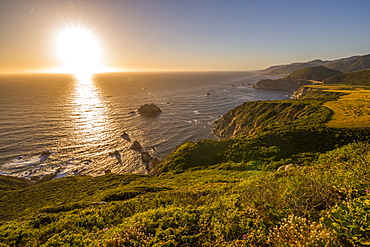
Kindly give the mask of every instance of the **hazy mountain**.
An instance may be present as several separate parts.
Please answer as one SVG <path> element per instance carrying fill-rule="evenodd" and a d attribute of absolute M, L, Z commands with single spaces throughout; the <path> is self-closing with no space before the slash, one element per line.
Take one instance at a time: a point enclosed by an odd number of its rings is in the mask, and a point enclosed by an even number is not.
<path fill-rule="evenodd" d="M 345 72 L 352 72 L 360 70 L 369 69 L 370 69 L 370 54 L 368 55 L 361 56 L 357 56 L 341 59 L 335 60 L 326 64 L 325 67 Z"/>
<path fill-rule="evenodd" d="M 370 54 L 368 55 L 358 56 L 354 56 L 346 58 L 343 58 L 331 61 L 323 61 L 319 59 L 307 62 L 297 63 L 293 63 L 285 65 L 280 65 L 272 66 L 266 69 L 260 72 L 265 75 L 276 76 L 284 76 L 289 74 L 299 69 L 316 66 L 324 66 L 331 69 L 338 70 L 344 72 L 351 72 L 366 69 L 370 69 Z"/>

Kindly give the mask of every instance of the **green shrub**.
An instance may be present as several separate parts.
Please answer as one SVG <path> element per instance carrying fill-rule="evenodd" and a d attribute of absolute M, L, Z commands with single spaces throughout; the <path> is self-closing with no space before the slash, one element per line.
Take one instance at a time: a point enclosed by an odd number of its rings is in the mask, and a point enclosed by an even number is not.
<path fill-rule="evenodd" d="M 337 246 L 335 237 L 333 235 L 330 231 L 326 229 L 319 223 L 311 221 L 305 218 L 294 216 L 296 215 L 289 215 L 288 218 L 284 218 L 279 225 L 276 225 L 270 232 L 268 239 L 272 246 L 281 246 L 302 247 Z"/>
<path fill-rule="evenodd" d="M 334 207 L 322 218 L 322 222 L 329 228 L 333 229 L 341 240 L 347 246 L 370 246 L 370 196 L 366 195 L 358 198 L 341 203 Z"/>

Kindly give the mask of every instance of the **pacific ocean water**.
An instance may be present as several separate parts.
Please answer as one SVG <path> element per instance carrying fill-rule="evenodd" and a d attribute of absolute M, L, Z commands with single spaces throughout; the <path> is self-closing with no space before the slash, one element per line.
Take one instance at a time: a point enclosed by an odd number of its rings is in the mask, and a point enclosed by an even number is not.
<path fill-rule="evenodd" d="M 46 74 L 0 75 L 0 174 L 24 177 L 40 176 L 58 172 L 58 177 L 81 174 L 94 176 L 104 174 L 107 170 L 117 173 L 147 173 L 139 152 L 130 148 L 134 141 L 138 141 L 147 153 L 161 159 L 184 141 L 198 141 L 204 138 L 212 138 L 212 128 L 216 120 L 228 111 L 246 101 L 286 99 L 287 92 L 281 91 L 256 90 L 251 87 L 262 77 L 256 72 L 122 72 L 90 75 Z M 163 111 L 156 117 L 146 117 L 137 113 L 137 109 L 143 104 L 156 104 Z M 108 153 L 118 151 L 121 156 L 120 160 Z M 122 133 L 127 133 L 130 140 L 121 137 Z"/>

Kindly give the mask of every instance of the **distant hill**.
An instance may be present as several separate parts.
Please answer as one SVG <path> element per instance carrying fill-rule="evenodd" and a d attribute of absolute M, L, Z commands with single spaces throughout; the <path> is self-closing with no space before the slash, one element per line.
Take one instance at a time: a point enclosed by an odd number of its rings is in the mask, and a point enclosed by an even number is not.
<path fill-rule="evenodd" d="M 352 72 L 366 69 L 370 69 L 370 54 L 368 55 L 360 56 L 356 56 L 348 58 L 341 59 L 335 60 L 324 65 L 326 67 L 344 72 Z"/>
<path fill-rule="evenodd" d="M 370 54 L 368 55 L 358 56 L 354 56 L 346 58 L 338 59 L 331 61 L 323 61 L 319 59 L 307 62 L 297 63 L 293 63 L 285 65 L 280 65 L 272 66 L 266 69 L 260 72 L 265 75 L 276 76 L 284 76 L 289 74 L 299 69 L 315 66 L 324 66 L 331 69 L 338 70 L 344 72 L 352 72 L 365 69 L 370 69 Z"/>
<path fill-rule="evenodd" d="M 347 73 L 331 77 L 323 81 L 323 84 L 340 84 L 353 85 L 357 85 L 370 86 L 370 70 L 364 70 L 360 71 L 348 73 Z"/>
<path fill-rule="evenodd" d="M 287 78 L 298 79 L 304 79 L 309 80 L 322 81 L 330 77 L 342 74 L 343 73 L 337 70 L 327 68 L 323 66 L 317 66 L 315 67 L 308 67 L 297 70 L 291 73 Z"/>
<path fill-rule="evenodd" d="M 298 63 L 293 63 L 286 65 L 280 65 L 272 66 L 266 69 L 261 71 L 263 75 L 278 76 L 285 76 L 297 70 L 308 67 L 319 66 L 324 65 L 329 61 L 324 61 L 317 59 L 319 60 L 308 61 L 310 62 Z"/>
<path fill-rule="evenodd" d="M 293 72 L 286 77 L 275 80 L 263 79 L 258 82 L 254 85 L 254 88 L 259 89 L 278 90 L 295 91 L 299 88 L 304 85 L 310 85 L 318 83 L 330 77 L 342 74 L 342 72 L 324 67 L 325 66 L 317 66 L 313 67 L 309 67 L 300 69 Z"/>

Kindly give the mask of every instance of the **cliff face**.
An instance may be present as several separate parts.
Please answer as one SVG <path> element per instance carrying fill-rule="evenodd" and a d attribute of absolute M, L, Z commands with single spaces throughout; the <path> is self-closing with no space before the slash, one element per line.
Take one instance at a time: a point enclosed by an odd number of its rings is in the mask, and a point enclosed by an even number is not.
<path fill-rule="evenodd" d="M 330 110 L 317 104 L 307 101 L 286 100 L 288 101 L 261 101 L 247 102 L 227 112 L 216 124 L 214 128 L 214 135 L 220 139 L 231 139 L 241 135 L 253 135 L 263 130 L 275 128 L 304 125 L 309 124 L 317 125 L 326 121 L 330 114 Z"/>
<path fill-rule="evenodd" d="M 306 94 L 307 92 L 314 91 L 318 90 L 310 87 L 300 87 L 297 91 L 296 90 L 292 96 L 295 99 L 301 99 L 305 93 Z"/>
<path fill-rule="evenodd" d="M 285 79 L 271 80 L 265 79 L 261 80 L 254 85 L 253 84 L 253 88 L 257 89 L 272 90 L 280 90 L 293 92 L 297 90 L 302 86 L 306 85 L 310 85 L 314 84 L 314 81 L 310 80 L 296 79 L 290 79 L 289 78 Z"/>

